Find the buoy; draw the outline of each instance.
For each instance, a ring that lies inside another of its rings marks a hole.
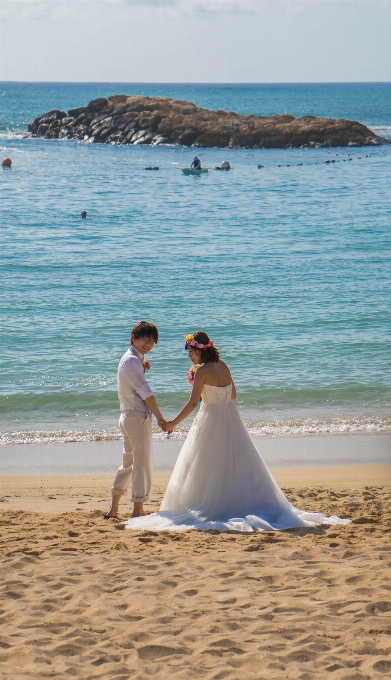
[[[11,167],[12,165],[12,160],[8,157],[7,157],[3,159],[2,164],[3,167]]]

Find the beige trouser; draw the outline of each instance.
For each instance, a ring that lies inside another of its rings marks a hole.
[[[124,437],[123,452],[123,461],[117,472],[112,488],[112,495],[123,495],[128,489],[132,480],[132,501],[141,502],[147,501],[151,490],[153,469],[152,444],[152,419],[150,414],[135,410],[121,412],[119,425]]]

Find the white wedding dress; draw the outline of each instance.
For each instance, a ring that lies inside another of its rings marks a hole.
[[[147,516],[129,519],[124,526],[128,529],[137,529],[183,531],[188,529],[248,532],[263,530],[281,530],[297,527],[312,527],[319,524],[347,524],[351,520],[300,510],[292,505],[278,486],[256,448],[231,398],[233,388],[231,384],[225,387],[203,386],[201,406],[179,455],[161,504],[160,511]]]

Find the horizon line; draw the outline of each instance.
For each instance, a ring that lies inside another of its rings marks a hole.
[[[382,81],[286,81],[264,82],[204,82],[168,81],[164,82],[146,81],[73,81],[62,80],[60,81],[47,80],[0,80],[0,84],[29,84],[84,85],[129,85],[162,86],[186,85],[187,86],[244,86],[242,85],[255,86],[286,85],[380,85],[391,84],[391,81],[386,80]]]

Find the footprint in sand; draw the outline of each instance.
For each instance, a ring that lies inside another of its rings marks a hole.
[[[140,659],[145,660],[154,660],[163,657],[178,655],[182,655],[192,653],[187,648],[183,647],[169,647],[158,645],[146,645],[148,646],[140,647],[137,651]]]
[[[373,665],[373,669],[377,671],[382,673],[386,673],[391,672],[391,661],[384,659],[378,661]]]
[[[379,614],[383,614],[387,613],[391,611],[391,602],[387,601],[382,601],[378,602],[372,603],[366,607],[366,611],[370,614],[374,615]]]

